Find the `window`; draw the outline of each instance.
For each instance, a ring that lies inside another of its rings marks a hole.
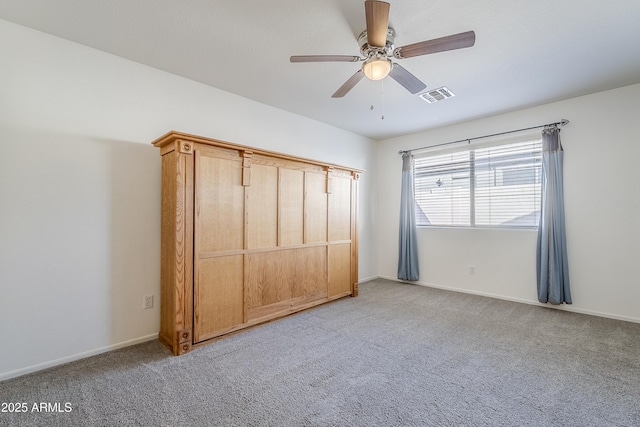
[[[541,171],[542,145],[540,137],[534,140],[529,140],[499,145],[485,146],[472,149],[467,148],[443,154],[434,153],[414,158],[415,207],[416,223],[420,226],[536,227],[538,223],[541,191]]]

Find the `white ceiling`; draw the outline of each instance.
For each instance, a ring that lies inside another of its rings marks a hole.
[[[396,47],[469,30],[477,32],[475,47],[402,60],[401,64],[431,89],[447,85],[457,96],[432,105],[411,94],[390,78],[374,83],[365,79],[343,98],[334,100],[331,96],[359,67],[359,63],[289,63],[290,55],[327,54],[358,55],[357,37],[365,27],[364,4],[363,0],[33,0],[0,0],[0,18],[39,30],[212,86],[248,98],[376,139],[381,139],[640,82],[640,0],[430,0],[391,0],[390,24],[397,32]],[[384,84],[384,102],[380,101]],[[372,97],[375,109],[371,112]]]

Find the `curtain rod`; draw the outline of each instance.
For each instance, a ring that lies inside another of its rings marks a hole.
[[[464,142],[472,143],[470,141],[474,140],[497,136],[518,132],[523,131],[536,129],[551,126],[557,125],[564,126],[568,124],[570,120],[564,119],[558,122],[545,124],[531,127],[508,131],[492,134],[469,138],[428,146],[418,148],[410,150],[402,150],[397,153],[402,156],[405,153],[411,153],[415,151],[442,146]]]

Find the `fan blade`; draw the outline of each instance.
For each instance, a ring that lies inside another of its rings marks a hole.
[[[365,3],[367,42],[369,46],[380,47],[384,47],[386,43],[388,27],[388,23],[390,4],[382,1],[367,0]]]
[[[404,68],[398,64],[394,64],[389,76],[395,80],[412,94],[416,94],[426,88],[426,85],[416,77]]]
[[[304,55],[300,56],[290,56],[290,62],[294,63],[305,62],[357,62],[361,60],[360,56],[338,55]]]
[[[364,76],[363,70],[358,70],[355,74],[346,81],[332,96],[332,98],[340,98],[345,96]]]
[[[461,33],[421,42],[416,43],[397,48],[394,52],[394,56],[399,59],[412,57],[435,53],[445,51],[469,47],[473,46],[475,42],[475,31],[469,31],[467,32]]]

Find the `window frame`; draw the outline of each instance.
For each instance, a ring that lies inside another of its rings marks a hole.
[[[539,211],[542,181],[542,135],[538,132],[534,133],[528,132],[489,140],[481,143],[472,143],[468,141],[464,145],[459,144],[453,147],[438,147],[434,149],[426,149],[415,155],[412,164],[414,180],[413,186],[416,206],[414,210],[417,228],[447,228],[462,229],[466,228],[481,229],[536,230],[539,225],[537,220],[534,224],[517,225],[513,224],[477,224],[476,198],[477,178],[476,161],[475,157],[476,151],[488,148],[497,148],[501,146],[520,144],[532,144],[535,148],[532,167],[539,171],[534,176],[534,190],[533,201],[539,207],[535,210]],[[416,160],[423,158],[450,154],[457,152],[469,152],[469,194],[468,198],[469,210],[469,223],[464,225],[448,224],[423,224],[418,218],[418,192],[416,188]]]

